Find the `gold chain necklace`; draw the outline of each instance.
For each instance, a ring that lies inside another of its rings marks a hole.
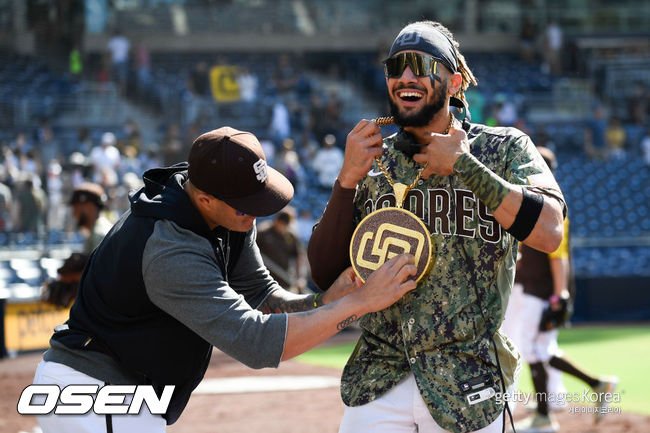
[[[388,171],[386,167],[380,159],[379,157],[375,157],[376,163],[394,191],[396,199],[396,208],[402,208],[404,199],[410,190],[415,187],[415,186],[420,179],[424,170],[426,169],[428,162],[424,164],[411,184],[407,185],[400,183],[395,183]],[[394,121],[393,117],[381,117],[373,120],[374,122],[381,126],[390,124]],[[454,120],[453,114],[449,113],[449,122],[445,131],[444,134],[448,134],[449,130],[450,130]]]

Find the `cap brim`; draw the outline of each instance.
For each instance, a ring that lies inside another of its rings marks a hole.
[[[243,213],[253,216],[260,217],[272,215],[285,207],[291,200],[294,194],[294,189],[290,181],[279,172],[271,167],[267,166],[267,182],[265,187],[256,193],[247,196],[227,199],[222,199],[230,206]]]

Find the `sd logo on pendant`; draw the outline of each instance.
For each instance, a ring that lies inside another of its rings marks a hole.
[[[434,254],[433,247],[428,230],[422,221],[412,213],[400,208],[390,207],[377,210],[365,217],[357,227],[352,237],[350,245],[350,257],[353,268],[360,279],[365,282],[371,273],[392,257],[401,254],[410,254],[414,256],[417,272],[413,279],[417,282],[428,272]]]

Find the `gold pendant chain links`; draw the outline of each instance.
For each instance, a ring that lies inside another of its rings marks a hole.
[[[387,169],[379,157],[375,157],[375,160],[378,166],[392,188],[395,189],[395,184],[392,178]],[[420,179],[425,168],[427,167],[428,163],[425,163],[412,183],[408,186],[407,186],[402,198],[404,198],[409,191],[416,186],[417,183]],[[390,124],[394,121],[393,117],[382,117],[372,120],[379,125],[382,126]],[[454,116],[449,112],[449,122],[445,131],[444,134],[448,134],[449,130],[450,130],[454,120]],[[401,203],[398,203],[397,207],[401,207]]]

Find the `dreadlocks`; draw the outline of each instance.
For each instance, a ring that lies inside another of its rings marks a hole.
[[[469,68],[464,57],[459,50],[459,43],[454,38],[452,33],[443,25],[437,22],[431,21],[423,21],[423,23],[430,25],[448,37],[454,47],[458,60],[458,71],[461,75],[462,79],[461,87],[454,96],[457,97],[467,104],[465,95],[465,91],[469,88],[470,84],[477,85],[477,81],[471,70]]]

